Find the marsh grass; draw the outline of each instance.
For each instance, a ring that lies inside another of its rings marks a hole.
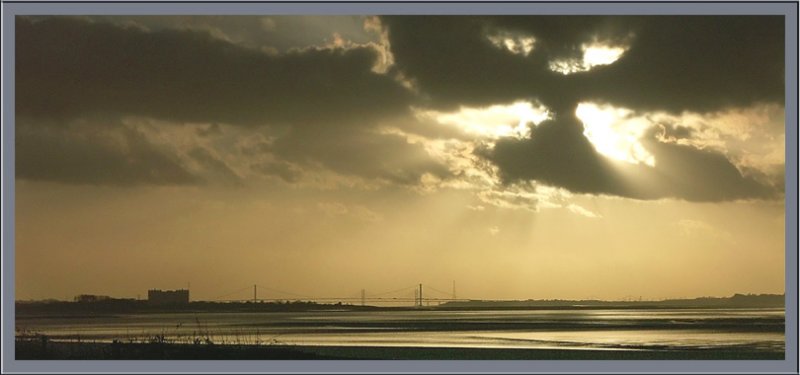
[[[141,332],[137,334],[131,333],[131,328],[126,328],[124,336],[107,338],[88,338],[79,334],[73,335],[51,336],[31,328],[17,328],[15,336],[15,356],[17,360],[38,359],[314,359],[321,356],[294,350],[292,346],[281,342],[274,337],[264,338],[258,328],[255,332],[240,328],[226,329],[222,332],[215,332],[195,316],[192,332],[181,330],[184,324],[180,322],[169,328],[165,327],[157,332]]]
[[[235,327],[220,327],[215,330],[210,328],[197,317],[190,324],[179,322],[173,325],[166,325],[155,331],[147,331],[143,330],[134,334],[132,327],[124,327],[125,332],[117,335],[82,335],[78,333],[72,334],[50,335],[36,329],[27,327],[17,327],[15,336],[18,341],[38,341],[79,342],[89,342],[153,344],[177,344],[210,345],[220,344],[227,345],[284,345],[276,339],[277,335],[265,339],[260,329],[256,328],[255,330]],[[191,331],[185,330],[189,326],[193,327]]]

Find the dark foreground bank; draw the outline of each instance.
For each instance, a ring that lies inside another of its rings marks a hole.
[[[366,359],[406,360],[618,360],[784,360],[784,352],[758,351],[733,348],[726,349],[662,350],[587,350],[462,348],[382,347],[264,345],[229,345],[146,343],[114,343],[48,342],[29,340],[16,340],[16,360],[343,360]]]

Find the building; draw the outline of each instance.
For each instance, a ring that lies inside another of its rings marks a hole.
[[[109,300],[111,299],[111,297],[102,295],[95,295],[84,294],[74,297],[74,301],[77,302],[95,302]]]
[[[148,291],[148,303],[155,304],[189,304],[189,289],[169,290],[164,290],[152,289]]]

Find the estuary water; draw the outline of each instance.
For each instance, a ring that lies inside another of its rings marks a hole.
[[[199,313],[137,314],[94,317],[16,317],[17,333],[38,333],[46,335],[52,340],[108,342],[114,340],[125,342],[150,342],[154,340],[182,343],[247,344],[276,344],[322,346],[426,347],[530,349],[590,350],[674,350],[711,349],[780,352],[785,350],[784,309],[561,309],[557,310],[489,310],[453,311],[431,310],[407,311],[333,311],[278,313]]]

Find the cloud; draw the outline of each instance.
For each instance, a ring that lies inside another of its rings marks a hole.
[[[168,124],[197,123],[206,125],[197,130],[197,135],[209,140],[226,138],[219,130],[219,123],[264,131],[272,141],[260,153],[271,153],[277,160],[266,163],[260,158],[251,156],[256,171],[277,176],[288,182],[298,181],[299,169],[323,167],[340,174],[404,184],[416,184],[425,172],[444,177],[448,170],[429,158],[423,148],[396,137],[375,133],[379,121],[408,116],[411,93],[394,79],[372,71],[382,52],[368,45],[297,49],[275,56],[228,42],[202,31],[158,27],[151,31],[73,18],[56,17],[41,19],[20,18],[17,23],[16,86],[17,115],[33,119],[31,126],[45,122],[71,122],[94,116],[113,118],[132,117],[157,120]],[[240,174],[225,163],[218,155],[235,156],[230,149],[216,150],[212,147],[185,150],[190,163],[200,163],[204,175],[211,179],[230,182],[242,180]],[[368,23],[370,30],[381,28],[378,19]],[[38,177],[43,178],[54,168],[43,168]]]
[[[484,187],[477,192],[478,199],[482,202],[495,207],[516,210],[528,210],[532,212],[538,212],[542,208],[554,208],[561,207],[565,197],[569,195],[562,190],[551,188],[533,183],[518,183],[504,186],[500,186]]]
[[[631,144],[629,134],[620,134],[615,145],[590,142],[586,136],[602,137],[601,129],[586,129],[573,114],[581,101],[627,108],[635,113],[657,112],[679,114],[689,111],[701,115],[760,103],[783,103],[783,20],[779,17],[728,16],[722,17],[615,17],[597,16],[575,17],[530,16],[508,17],[427,17],[391,16],[382,18],[395,59],[394,69],[414,79],[429,113],[437,113],[429,108],[442,108],[450,112],[463,106],[484,107],[522,100],[542,103],[554,117],[531,129],[530,136],[519,139],[503,138],[477,149],[477,154],[495,164],[504,183],[535,181],[579,193],[612,195],[642,199],[676,198],[697,201],[780,197],[780,187],[754,180],[753,174],[743,175],[731,161],[728,150],[712,150],[660,141],[636,128],[636,136],[646,138]],[[629,146],[617,156],[634,157],[651,166],[625,165],[596,151],[608,153],[621,143]],[[584,65],[573,74],[565,75],[551,69],[554,63],[575,60]],[[690,138],[696,130],[687,126],[668,129],[672,137]],[[604,60],[591,57],[594,52],[604,52]]]
[[[357,219],[368,222],[379,222],[384,220],[384,218],[381,214],[371,210],[365,206],[357,205],[353,207],[352,213]]]
[[[487,35],[487,39],[497,48],[504,49],[513,54],[528,56],[533,51],[536,41],[534,37],[528,35],[498,31]]]
[[[576,116],[559,115],[554,119],[544,121],[531,130],[531,138],[523,139],[507,138],[497,141],[493,148],[480,150],[479,154],[485,157],[499,167],[501,178],[507,183],[525,180],[534,180],[547,185],[565,188],[576,193],[620,195],[633,195],[614,172],[613,162],[599,155],[587,138],[583,134],[583,126]]]
[[[499,167],[500,176],[506,184],[528,180],[532,180],[552,186],[563,187],[574,193],[602,195],[612,195],[640,199],[676,198],[692,201],[718,201],[742,199],[774,199],[781,196],[782,187],[762,183],[750,176],[744,176],[735,165],[720,152],[680,144],[660,142],[656,136],[656,132],[653,128],[640,141],[643,147],[655,160],[655,167],[644,164],[634,164],[613,160],[600,154],[583,133],[583,126],[575,116],[561,116],[553,120],[545,121],[533,129],[529,139],[501,139],[492,149],[484,149],[479,152]]]
[[[654,156],[658,164],[656,168],[639,167],[637,171],[647,186],[638,194],[643,198],[675,197],[693,201],[719,201],[755,198],[766,199],[781,198],[782,186],[773,186],[761,183],[752,177],[743,175],[735,165],[721,153],[677,144],[661,143],[652,136],[644,139],[644,145]]]
[[[349,211],[345,205],[341,203],[337,202],[321,202],[316,206],[327,215],[330,216],[339,216],[346,215]]]
[[[530,133],[529,125],[538,124],[547,119],[548,115],[545,109],[528,102],[520,101],[505,105],[495,105],[479,108],[462,107],[457,111],[449,112],[415,109],[414,114],[419,120],[432,120],[439,124],[450,126],[470,135],[489,138],[511,137],[523,138],[528,137]]]
[[[421,145],[409,143],[402,137],[391,134],[381,134],[367,130],[351,129],[353,130],[333,129],[326,131],[316,131],[311,134],[299,130],[276,139],[269,149],[274,154],[284,160],[296,163],[310,165],[320,165],[337,173],[387,181],[394,184],[409,185],[417,185],[424,174],[430,173],[439,177],[447,177],[450,173],[445,165],[433,159]]]
[[[324,45],[334,32],[346,40],[361,44],[379,41],[379,37],[363,26],[367,17],[361,16],[325,16],[295,15],[289,16],[271,15],[267,17],[259,15],[218,16],[200,15],[119,16],[121,15],[105,16],[94,15],[75,17],[88,22],[109,23],[120,26],[133,27],[147,31],[159,31],[170,29],[205,32],[214,38],[257,51],[272,51],[277,54],[293,49]]]
[[[242,186],[242,178],[235,172],[223,161],[205,149],[200,147],[196,147],[189,151],[188,155],[200,164],[205,173],[211,177],[215,181],[220,181],[237,186]]]
[[[282,180],[288,183],[294,183],[300,180],[302,172],[291,164],[286,162],[276,161],[268,161],[255,164],[251,167],[265,174],[279,177]]]
[[[726,155],[744,175],[765,178],[764,182],[782,185],[785,160],[785,112],[782,106],[775,105],[759,105],[750,107],[739,108],[703,115],[687,112],[678,116],[661,113],[649,115],[647,120],[659,127],[658,141],[692,146],[699,148],[717,151]]]
[[[421,93],[427,99],[423,103],[434,108],[450,110],[462,105],[472,107],[511,102],[534,96],[529,83],[545,79],[547,74],[544,61],[539,61],[536,51],[526,58],[522,55],[509,53],[504,49],[497,48],[489,38],[488,21],[483,17],[425,16],[391,16],[381,18],[382,24],[388,28],[388,36],[395,62],[393,69],[414,80]]]
[[[218,123],[214,123],[202,128],[197,130],[197,134],[201,136],[210,136],[217,135],[221,134],[220,126]]]
[[[585,208],[575,204],[571,204],[567,206],[567,209],[571,212],[590,218],[601,218],[602,216],[596,213],[586,209]]]
[[[55,17],[35,21],[20,17],[16,23],[16,92],[17,114],[69,119],[96,113],[131,115],[175,121],[216,122],[245,125],[288,124],[295,126],[346,126],[355,119],[365,123],[390,114],[406,112],[409,96],[407,90],[388,77],[371,71],[379,52],[369,47],[329,49],[310,49],[274,56],[219,40],[203,32],[169,29],[149,32],[102,23],[90,23],[78,19]]]
[[[534,209],[547,200],[533,190],[527,195],[513,186],[549,186],[575,193],[610,195],[641,199],[673,198],[702,201],[780,197],[782,191],[781,152],[765,153],[784,138],[774,131],[765,138],[748,123],[717,114],[766,103],[779,110],[783,100],[783,23],[779,17],[572,17],[394,16],[376,17],[87,17],[18,18],[16,24],[16,113],[26,124],[18,141],[19,177],[75,183],[157,184],[208,181],[245,184],[253,175],[275,177],[292,184],[331,178],[335,180],[411,187],[421,192],[445,188],[481,190],[487,202],[516,202]],[[647,131],[620,123],[593,129],[574,115],[580,102],[628,111],[649,121]],[[107,157],[105,161],[82,161],[86,166],[134,155],[137,163],[119,165],[121,177],[112,177],[102,168],[64,176],[62,160],[37,156],[82,147],[71,160]],[[104,117],[112,123],[131,117],[191,132],[174,147],[144,127],[95,124],[82,127],[73,124]],[[566,75],[550,69],[554,61],[582,61],[582,70]],[[760,145],[756,152],[735,152],[755,139]],[[297,31],[307,31],[313,38],[290,40]],[[605,51],[604,60],[586,56]],[[686,121],[689,112],[703,121]],[[742,129],[721,124],[738,123]],[[644,162],[631,164],[618,158]]]
[[[630,49],[615,63],[588,76],[580,88],[588,99],[604,100],[638,110],[665,110],[676,112],[686,110],[706,112],[734,106],[745,106],[759,102],[784,103],[784,19],[779,16],[709,16],[705,17],[642,17]]]
[[[277,27],[277,23],[274,18],[268,17],[262,17],[258,20],[263,30],[268,32],[275,31]]]
[[[414,78],[430,106],[447,108],[459,105],[479,106],[525,99],[537,99],[555,111],[572,109],[580,101],[608,102],[637,110],[698,111],[703,112],[730,106],[746,105],[761,101],[782,103],[784,82],[783,67],[783,18],[763,16],[670,16],[636,17],[583,16],[577,17],[529,16],[508,17],[467,16],[390,16],[381,18],[389,31],[389,39],[395,59],[395,68]],[[564,75],[550,69],[551,64],[560,60],[583,59],[586,48],[595,45],[620,48],[625,51],[617,61],[578,74]],[[527,54],[511,53],[497,46],[496,35],[525,35],[535,39],[535,47]]]
[[[148,184],[153,185],[191,185],[201,183],[202,179],[187,169],[178,157],[167,150],[161,149],[149,142],[144,134],[139,131],[113,123],[98,127],[92,124],[80,123],[61,124],[45,126],[41,125],[34,126],[18,116],[15,137],[15,173],[17,178],[77,184],[90,184],[124,186]]]

